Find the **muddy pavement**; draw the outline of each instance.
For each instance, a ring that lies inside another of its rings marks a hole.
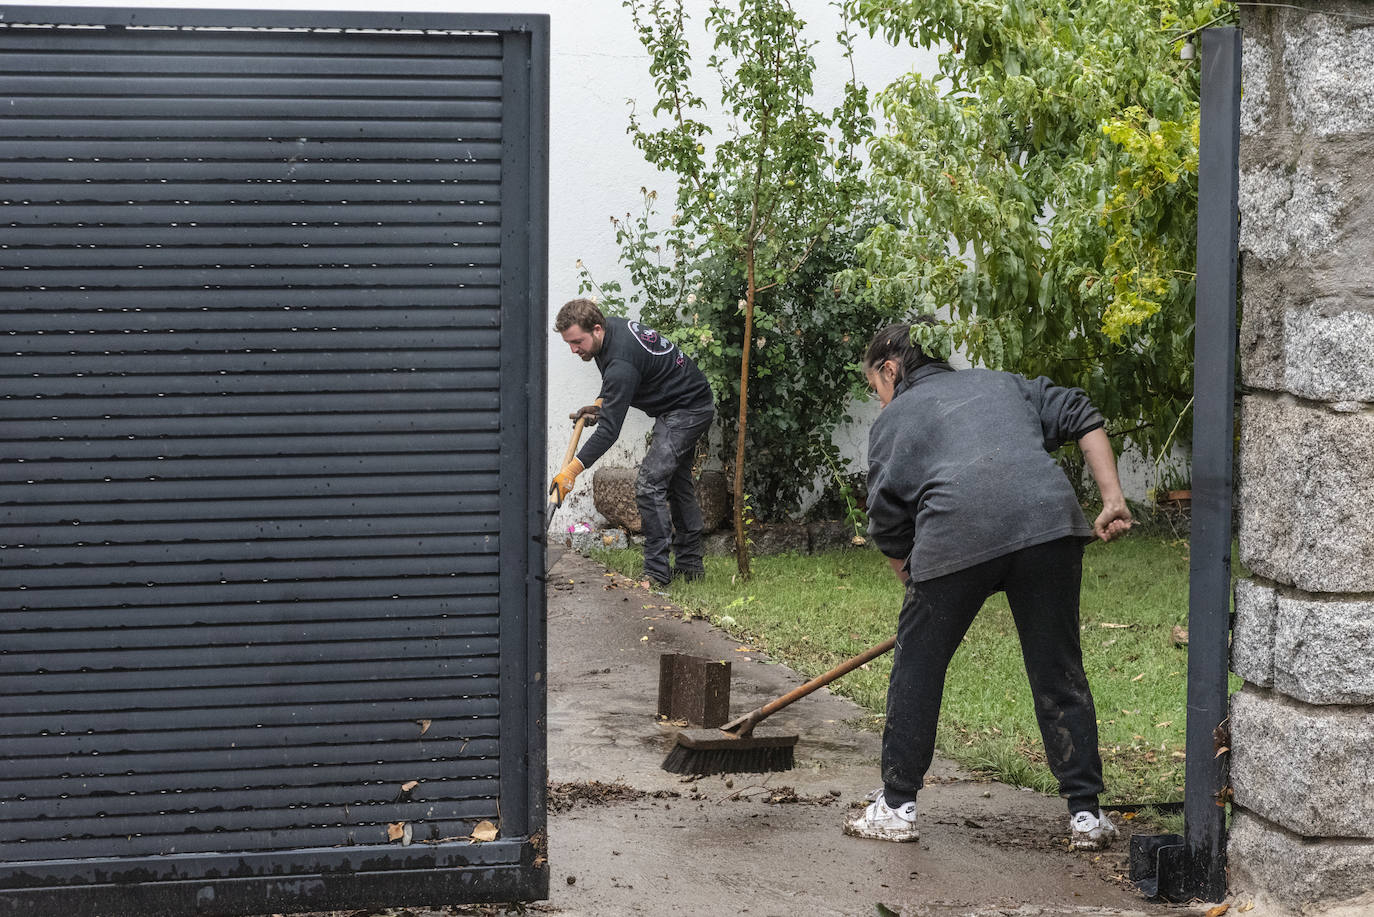
[[[676,730],[655,721],[660,654],[678,652],[732,661],[732,712],[750,710],[806,680],[700,620],[684,621],[669,602],[571,552],[550,570],[548,596],[548,722],[551,900],[529,910],[580,917],[641,914],[748,915],[874,915],[887,911],[907,917],[1068,917],[1072,915],[1193,915],[1201,909],[1162,906],[1143,900],[1124,879],[1127,845],[1124,839],[1103,855],[1067,849],[1067,813],[1061,800],[978,779],[939,759],[919,801],[922,838],[914,845],[852,839],[841,835],[842,820],[878,783],[879,735],[860,727],[861,708],[823,689],[775,715],[768,724],[800,734],[795,770],[769,774],[684,778],[660,770]]]

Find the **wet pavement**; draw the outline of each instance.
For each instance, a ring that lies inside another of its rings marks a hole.
[[[777,713],[767,725],[800,734],[793,771],[687,779],[660,769],[677,728],[656,722],[660,655],[682,653],[732,661],[731,706],[735,714],[754,708],[806,681],[701,620],[685,621],[668,601],[576,554],[567,553],[550,570],[548,596],[548,723],[551,898],[528,911],[582,917],[646,914],[734,915],[876,915],[884,912],[912,917],[1055,917],[1201,914],[1206,909],[1168,906],[1145,901],[1126,881],[1126,837],[1104,854],[1076,852],[1067,847],[1067,814],[1062,800],[971,777],[938,758],[919,801],[921,840],[911,845],[843,837],[841,822],[878,783],[879,735],[862,725],[864,710],[824,689]]]

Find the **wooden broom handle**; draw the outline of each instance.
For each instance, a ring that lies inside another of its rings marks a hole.
[[[821,675],[792,690],[786,694],[735,720],[719,728],[727,732],[739,730],[742,734],[752,730],[753,725],[776,712],[887,652],[895,646],[895,636],[844,662]]]

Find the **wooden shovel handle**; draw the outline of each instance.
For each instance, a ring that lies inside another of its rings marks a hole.
[[[566,466],[575,457],[581,434],[586,423],[586,415],[581,415],[576,422],[571,439],[567,448],[561,467]],[[558,504],[556,492],[550,494],[549,503]],[[592,403],[598,407],[602,406],[603,398],[598,398]]]
[[[895,646],[895,636],[844,662],[778,698],[722,726],[721,730],[747,735],[757,723],[776,712],[887,652]]]

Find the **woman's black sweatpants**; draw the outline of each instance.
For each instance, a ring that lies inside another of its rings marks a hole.
[[[1071,811],[1096,810],[1103,785],[1095,710],[1082,662],[1079,625],[1079,605],[1083,544],[1080,538],[1065,538],[1016,551],[938,578],[908,584],[898,623],[894,662],[890,678],[882,750],[882,774],[886,803],[893,808],[916,798],[933,757],[938,716],[948,664],[986,598],[1005,590],[1014,619],[1048,761]]]

